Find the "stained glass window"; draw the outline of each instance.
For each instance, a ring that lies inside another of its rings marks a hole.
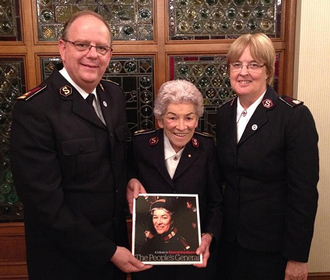
[[[169,15],[170,21],[169,32],[171,40],[181,40],[212,39],[236,38],[240,35],[246,33],[255,33],[260,32],[265,33],[270,37],[279,37],[281,28],[281,0],[169,0]]]
[[[20,19],[19,0],[4,0],[0,2],[0,40],[3,41],[20,41],[21,39],[21,30]]]
[[[92,10],[102,15],[110,24],[112,31],[113,40],[135,40],[139,41],[148,40],[153,40],[153,0],[88,0],[38,0],[37,3],[38,27],[38,36],[40,41],[55,41],[60,38],[64,23],[66,22],[73,13],[83,10]]]
[[[1,169],[0,182],[0,222],[6,221],[21,220],[23,219],[23,208],[18,196],[14,185],[10,166],[9,143],[12,118],[11,114],[15,99],[26,91],[23,59],[19,58],[0,58],[0,125],[1,133],[0,165]]]

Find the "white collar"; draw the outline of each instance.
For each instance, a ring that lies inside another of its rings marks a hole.
[[[65,68],[64,66],[59,72],[66,80],[74,86],[84,99],[86,99],[89,93],[88,93],[79,86],[74,82]],[[96,99],[97,99],[96,90],[95,88],[91,93],[93,93],[94,94]]]
[[[237,99],[237,109],[236,122],[238,122],[242,116],[247,117],[245,118],[250,119],[256,109],[261,102],[266,92],[266,90],[257,100],[246,109],[243,108],[240,102],[239,97]]]

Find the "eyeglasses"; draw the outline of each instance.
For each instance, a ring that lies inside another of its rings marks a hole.
[[[96,45],[87,44],[83,42],[76,41],[72,41],[63,39],[63,41],[67,42],[73,45],[78,51],[82,52],[88,50],[88,51],[93,47],[95,48],[97,53],[103,55],[105,55],[109,50],[112,51],[113,51],[112,47]]]
[[[230,64],[232,71],[233,71],[237,72],[242,70],[245,65],[246,67],[249,72],[256,72],[260,70],[261,68],[265,66],[265,64],[259,64],[255,62],[248,63],[247,65],[242,64],[241,62],[235,62]]]

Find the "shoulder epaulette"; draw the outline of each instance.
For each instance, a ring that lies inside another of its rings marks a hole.
[[[232,96],[234,97],[230,98],[221,104],[220,107],[224,106],[225,104],[234,102],[234,101],[237,96]]]
[[[205,132],[203,132],[195,131],[196,134],[206,137],[213,138],[213,135],[209,133]]]
[[[134,136],[143,135],[149,134],[154,132],[158,129],[149,129],[145,130],[139,130],[134,132]]]
[[[303,104],[304,102],[293,98],[288,96],[283,95],[278,98],[289,106],[291,107],[295,107]]]
[[[27,101],[28,100],[34,96],[38,93],[39,93],[44,90],[47,86],[48,85],[43,85],[36,87],[25,93],[17,98],[19,100],[23,100]]]
[[[109,82],[114,84],[118,86],[120,85],[118,83],[111,80],[106,79],[102,79],[102,81]]]

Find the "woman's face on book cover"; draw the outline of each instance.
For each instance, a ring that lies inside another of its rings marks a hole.
[[[152,219],[153,223],[155,229],[158,234],[162,234],[168,231],[170,228],[172,222],[171,221],[171,216],[169,213],[169,212],[162,208],[158,208],[153,211]]]

